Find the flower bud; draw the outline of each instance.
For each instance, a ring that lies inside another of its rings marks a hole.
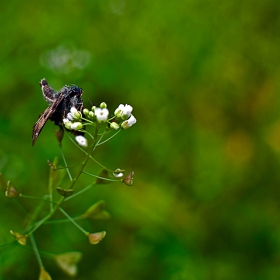
[[[115,130],[118,130],[119,129],[119,125],[115,122],[111,122],[110,125],[111,128]]]
[[[96,117],[93,111],[89,111],[89,115],[88,116],[92,119],[94,119]]]
[[[91,233],[88,234],[89,242],[94,245],[99,243],[105,236],[106,235],[106,231],[101,231],[103,232]]]
[[[107,108],[107,104],[104,102],[103,101],[100,105],[100,108],[103,109]]]
[[[89,114],[89,110],[86,108],[84,109],[83,110],[83,114],[86,116],[90,115]]]
[[[71,129],[73,130],[77,130],[75,131],[82,129],[83,127],[82,123],[80,122],[75,122],[71,124]]]
[[[91,110],[94,112],[96,108],[96,106],[92,106]]]
[[[71,127],[72,123],[68,118],[64,118],[63,121],[65,128],[71,130]]]

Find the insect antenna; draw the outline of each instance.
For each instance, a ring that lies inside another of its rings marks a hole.
[[[86,96],[86,98],[90,103],[92,107],[94,105],[91,100],[90,100],[88,95],[85,93],[83,93],[83,96]]]

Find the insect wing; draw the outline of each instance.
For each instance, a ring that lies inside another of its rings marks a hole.
[[[38,120],[35,124],[33,128],[32,143],[32,145],[34,145],[42,129],[49,118],[50,118],[62,101],[64,97],[62,94],[41,114]]]

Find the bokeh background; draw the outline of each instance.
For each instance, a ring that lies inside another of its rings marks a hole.
[[[220,1],[194,0],[176,1],[78,0],[20,1],[1,1],[0,34],[0,170],[6,180],[11,180],[23,194],[42,196],[46,193],[49,170],[46,160],[57,156],[62,163],[60,151],[53,133],[54,125],[50,122],[46,125],[35,146],[30,145],[32,128],[39,115],[46,107],[38,83],[44,76],[57,91],[65,84],[74,83],[83,88],[85,107],[105,101],[111,113],[120,103],[132,105],[137,124],[101,147],[95,157],[111,169],[118,167],[135,171],[133,187],[122,184],[99,185],[66,204],[64,208],[73,216],[81,214],[94,202],[104,198],[112,218],[108,221],[81,224],[89,231],[107,230],[107,237],[97,246],[90,245],[84,235],[71,224],[42,226],[35,235],[46,269],[54,279],[69,279],[55,264],[48,253],[61,253],[69,251],[83,251],[77,279],[138,279],[181,280],[280,279],[280,90],[280,3],[276,0],[238,0]],[[1,247],[1,279],[38,279],[39,268],[29,242],[25,249],[14,244]],[[1,193],[0,244],[10,243],[13,239],[8,230],[21,231],[27,214]],[[83,156],[65,138],[64,149],[67,160],[71,163],[79,162]],[[30,213],[37,204],[36,200],[19,199],[20,204]],[[81,189],[93,179],[83,175],[79,184]],[[99,173],[98,167],[92,163],[89,171]]]

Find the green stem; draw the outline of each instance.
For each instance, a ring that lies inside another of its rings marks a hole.
[[[63,197],[61,197],[59,201],[57,203],[47,215],[35,224],[35,226],[27,233],[28,237],[30,235],[36,230],[46,221],[53,216],[53,215],[59,207],[64,201],[65,198]]]
[[[82,172],[85,174],[96,178],[101,179],[107,181],[118,182],[122,181],[119,179],[113,179],[102,177],[101,177],[97,175],[92,174],[85,171]]]
[[[110,137],[105,140],[102,142],[97,144],[96,146],[97,146],[101,145],[105,143],[117,135],[121,130],[120,128],[117,132]]]
[[[32,246],[33,249],[36,257],[39,264],[40,268],[44,268],[41,257],[40,256],[37,245],[36,244],[33,234],[31,234],[30,237],[30,239]]]
[[[69,219],[53,219],[55,220],[50,220],[45,222],[45,225],[54,224],[68,223],[70,222]],[[75,220],[80,220],[84,219],[80,216],[78,216],[71,219]]]
[[[94,183],[93,183],[89,185],[81,190],[82,191],[77,192],[70,196],[66,198],[65,197],[65,201],[67,201],[75,197],[88,190],[93,186],[96,184]]]
[[[88,161],[98,142],[97,139],[98,127],[95,128],[94,137],[94,141],[92,145],[91,150],[89,153],[87,153],[85,158],[81,165],[81,166],[78,172],[71,182],[69,188],[67,189],[74,189],[75,183],[76,185],[77,180],[82,173],[83,173],[83,169],[84,169]],[[61,197],[60,199],[54,206],[46,216],[36,223],[34,227],[27,233],[28,237],[30,235],[36,230],[46,221],[52,217],[53,215],[62,204],[65,200],[65,197]]]
[[[82,228],[78,223],[76,223],[74,219],[70,216],[61,208],[58,209],[70,220],[68,221],[70,221],[79,229],[85,234],[88,235],[89,233]]]
[[[67,168],[67,163],[65,158],[64,155],[61,144],[60,147],[60,148],[62,156],[64,163],[64,164],[66,167],[67,172],[70,180],[70,181],[74,180],[72,178],[72,176],[68,167]]]
[[[91,159],[101,167],[106,170],[110,172],[114,172],[114,171],[107,168],[95,159],[93,158],[91,154],[90,153],[90,157],[89,155],[90,159]],[[78,145],[71,137],[67,134],[69,138],[77,148],[81,150],[82,152],[87,153],[87,152]],[[103,136],[103,134],[98,141],[97,144],[99,143]]]
[[[37,200],[41,200],[45,202],[50,202],[54,204],[56,203],[51,200],[52,199],[45,198],[43,198],[47,196],[46,195],[42,198],[43,197],[38,197],[26,195],[21,194],[21,196],[19,197],[24,198],[33,199]]]
[[[87,153],[85,158],[81,165],[79,170],[75,177],[72,181],[68,189],[74,189],[74,187],[76,183],[77,180],[82,173],[91,155],[91,154],[94,150],[97,144],[97,137],[98,127],[96,127],[95,129],[94,136],[93,134],[94,141],[91,147],[91,148],[90,152]]]

